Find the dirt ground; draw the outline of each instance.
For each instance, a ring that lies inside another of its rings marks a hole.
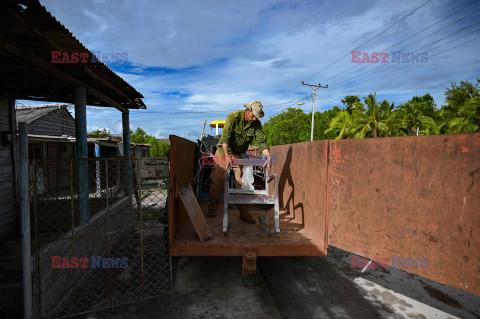
[[[331,247],[328,256],[323,258],[302,257],[288,258],[259,258],[257,275],[241,275],[241,259],[230,257],[184,257],[174,259],[173,293],[142,302],[115,308],[104,312],[82,315],[75,318],[280,318],[480,318],[480,297],[390,267],[385,269],[351,269],[351,253]],[[22,318],[21,253],[18,236],[0,244],[0,312],[3,318]]]

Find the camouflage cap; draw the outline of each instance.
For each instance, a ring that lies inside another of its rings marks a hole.
[[[263,106],[259,100],[254,100],[249,103],[245,103],[244,106],[253,113],[253,114],[257,119],[261,119],[264,117]]]

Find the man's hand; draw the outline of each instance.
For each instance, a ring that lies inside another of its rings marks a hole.
[[[262,151],[262,153],[266,158],[266,160],[263,166],[264,167],[266,167],[267,165],[269,172],[271,168],[271,157],[269,153],[268,149],[266,149]]]
[[[227,168],[232,166],[232,160],[228,152],[229,147],[227,143],[223,143],[222,146],[224,157],[224,165],[228,166],[227,167]]]
[[[231,157],[228,153],[224,153],[224,165],[228,166],[227,167],[227,168],[232,166],[232,161]]]

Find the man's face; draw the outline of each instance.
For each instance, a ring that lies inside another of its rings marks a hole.
[[[245,119],[248,123],[252,123],[256,121],[257,119],[250,110],[246,110],[245,113]]]

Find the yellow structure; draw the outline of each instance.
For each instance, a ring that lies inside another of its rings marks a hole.
[[[210,122],[210,126],[211,128],[215,127],[216,129],[216,134],[214,135],[219,135],[218,130],[219,128],[223,128],[225,124],[226,121],[222,120],[224,121],[214,121]]]

